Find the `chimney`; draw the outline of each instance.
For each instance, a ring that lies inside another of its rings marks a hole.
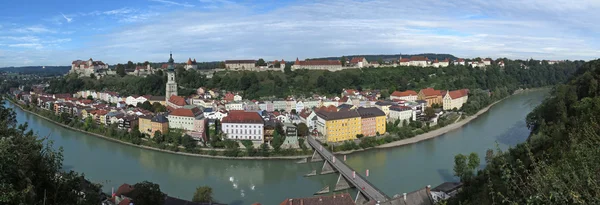
[[[407,196],[406,198],[407,194],[405,193],[403,193],[403,198],[405,202],[406,200]]]

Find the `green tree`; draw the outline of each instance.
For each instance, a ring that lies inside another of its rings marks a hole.
[[[259,58],[255,65],[258,66],[265,66],[266,65],[266,61],[265,63],[264,59],[260,58],[260,60]]]
[[[197,188],[192,199],[193,202],[205,203],[209,203],[214,201],[213,195],[213,191],[211,187],[206,186],[202,186]]]
[[[120,77],[124,77],[126,75],[125,66],[121,64],[117,64],[116,68],[116,72]]]
[[[88,76],[92,79],[96,79],[96,75],[92,73],[93,74],[91,74]]]
[[[461,181],[463,181],[467,180],[470,176],[469,168],[467,164],[467,157],[461,154],[459,154],[455,156],[454,175],[455,176],[459,177]]]
[[[134,189],[131,193],[132,198],[135,204],[154,205],[163,205],[166,195],[160,191],[160,185],[151,182],[145,181],[144,182],[138,183],[134,185]]]
[[[277,130],[276,129],[273,135],[273,140],[271,141],[271,145],[273,148],[275,152],[279,152],[281,147],[285,141],[285,137],[281,134],[279,132],[281,131]]]
[[[344,56],[343,55],[340,59],[340,61],[342,65],[342,66],[346,66],[346,64],[347,58]]]
[[[145,110],[152,111],[154,111],[154,107],[152,105],[149,101],[146,101],[142,103],[138,103],[137,106],[137,107],[141,108]]]
[[[194,150],[197,146],[197,142],[190,136],[186,134],[186,135],[183,136],[181,140],[182,141],[181,144],[185,147],[186,151],[190,152],[190,151]]]
[[[473,152],[469,155],[468,160],[468,168],[474,172],[476,172],[479,167],[480,163],[480,159],[477,153]]]
[[[298,136],[302,137],[304,136],[308,136],[309,130],[308,126],[304,123],[299,123],[297,126]]]
[[[244,146],[248,155],[248,156],[252,156],[256,155],[256,149],[255,149],[253,144],[252,141],[248,140],[242,140],[242,143]]]
[[[160,144],[164,142],[165,140],[163,135],[160,131],[156,131],[154,134],[153,141],[154,139],[155,143]]]
[[[270,153],[269,150],[270,149],[268,144],[267,143],[263,143],[262,145],[261,143],[260,150],[260,155],[266,157],[268,157]]]
[[[153,103],[152,104],[152,111],[156,113],[165,112],[166,112],[166,107],[159,103],[160,102],[155,102]]]
[[[436,117],[436,114],[433,108],[432,107],[429,107],[425,108],[424,112],[425,116],[428,120],[430,120]]]

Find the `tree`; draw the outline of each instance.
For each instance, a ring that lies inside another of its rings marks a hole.
[[[461,181],[465,181],[470,177],[469,172],[469,168],[467,164],[467,161],[466,156],[462,155],[463,154],[459,154],[455,156],[454,175],[455,176],[459,177]]]
[[[197,142],[190,136],[186,134],[186,135],[183,136],[181,140],[182,141],[181,143],[185,148],[187,152],[194,150],[197,146]]]
[[[125,66],[121,64],[117,64],[116,68],[116,72],[120,77],[124,77],[126,75]]]
[[[223,69],[226,68],[226,64],[223,62],[219,62],[217,66],[217,68]]]
[[[429,120],[430,120],[436,117],[436,114],[433,108],[431,107],[427,107],[426,109],[425,107],[424,114],[425,112],[425,117]]]
[[[127,69],[131,70],[135,69],[135,65],[132,61],[128,61],[126,67]]]
[[[469,155],[468,160],[469,158],[468,165],[469,169],[473,172],[476,172],[479,167],[480,163],[480,159],[477,153],[473,152]]]
[[[346,66],[346,64],[347,58],[344,56],[343,55],[340,59],[340,61],[342,65],[342,66]]]
[[[300,123],[300,125],[299,123],[297,127],[298,135],[298,136],[302,137],[304,136],[308,136],[309,130],[308,126],[304,123]]]
[[[255,65],[258,66],[265,66],[266,65],[266,61],[265,63],[264,59],[260,58],[260,60],[259,58]]]
[[[291,73],[292,73],[291,67],[292,68],[291,64],[287,63],[286,62],[284,69],[284,73],[287,75]]]
[[[253,142],[249,140],[242,140],[242,143],[244,146],[249,157],[250,156],[254,156],[256,154],[256,150],[254,148]]]
[[[362,134],[357,134],[356,137],[358,139],[360,139],[364,137],[364,135]]]
[[[44,200],[48,204],[82,204],[89,205],[101,203],[100,192],[101,194],[100,185],[90,183],[81,175],[73,171],[67,172],[63,171],[63,156],[62,149],[54,150],[52,146],[52,142],[45,138],[41,138],[35,135],[33,131],[29,129],[27,123],[18,125],[16,119],[16,115],[11,109],[7,108],[0,104],[0,154],[0,176],[2,176],[0,182],[0,204],[43,204]],[[84,199],[79,193],[81,192],[86,195]]]
[[[89,100],[94,100],[93,96],[89,95],[85,98]]]
[[[132,198],[135,204],[154,205],[164,205],[165,194],[161,192],[159,185],[148,181],[143,181],[145,182],[138,183],[134,185],[134,189],[131,193]]]
[[[270,156],[269,155],[269,145],[267,143],[263,143],[262,145],[261,143],[260,150],[260,155],[266,157]]]
[[[159,144],[163,143],[165,139],[164,138],[163,134],[159,131],[156,131],[154,134],[153,140],[158,144]]]
[[[273,140],[271,141],[271,145],[273,148],[275,152],[279,152],[281,147],[283,144],[285,140],[285,136],[281,135],[279,130],[276,129],[273,135]]]
[[[192,199],[193,202],[205,203],[209,203],[214,201],[213,196],[213,191],[211,187],[206,186],[202,186],[197,188]]]
[[[155,102],[153,103],[152,104],[152,111],[156,113],[165,112],[166,112],[166,107],[159,103],[160,102]]]
[[[96,79],[95,73],[94,75],[93,73],[89,75],[90,78],[95,79]]]
[[[142,103],[138,103],[137,107],[139,107],[146,110],[150,111],[154,111],[154,107],[152,105],[149,101],[146,101]]]

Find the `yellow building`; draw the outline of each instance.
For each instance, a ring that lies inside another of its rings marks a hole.
[[[140,116],[139,119],[139,131],[144,134],[150,135],[154,134],[152,132],[152,127],[151,116]]]
[[[316,121],[317,130],[325,136],[327,142],[337,142],[356,139],[356,135],[362,134],[361,120],[360,116],[356,110],[347,110],[349,111],[329,112],[323,111],[319,111],[316,113],[318,118],[317,123]]]
[[[152,125],[151,126],[151,138],[153,138],[155,133],[155,132],[159,131],[163,134],[167,133],[169,129],[169,122],[165,115],[159,114],[152,118],[151,121]]]
[[[433,104],[442,105],[443,103],[442,99],[443,97],[442,91],[433,89],[434,88],[425,88],[427,89],[422,89],[418,94],[418,100],[425,100],[427,103],[427,107],[431,107]]]

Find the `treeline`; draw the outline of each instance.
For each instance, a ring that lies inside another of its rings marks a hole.
[[[600,61],[596,60],[587,63],[578,70],[575,77],[569,80],[568,84],[555,86],[550,97],[528,115],[526,121],[531,133],[527,141],[505,152],[488,150],[486,159],[488,166],[473,177],[463,177],[464,186],[462,191],[448,204],[600,204],[600,138],[600,126],[597,119],[600,114],[600,89],[597,84],[600,79]]]
[[[344,88],[367,89],[377,89],[382,91],[383,97],[387,97],[393,90],[419,89],[427,87],[444,90],[463,89],[461,88],[491,90],[503,88],[510,92],[520,88],[526,88],[553,85],[564,81],[584,62],[580,61],[567,62],[551,65],[537,61],[511,61],[505,59],[505,69],[492,64],[485,69],[463,66],[450,66],[445,68],[397,67],[368,68],[364,69],[352,69],[335,72],[301,70],[281,72],[251,72],[247,71],[235,72],[220,72],[208,79],[198,71],[192,70],[187,71],[180,67],[176,69],[180,95],[191,94],[199,87],[215,88],[243,92],[244,97],[256,99],[267,96],[285,97],[289,95],[306,95],[315,94],[338,95]],[[165,75],[152,75],[144,78],[131,76],[111,76],[98,80],[71,76],[51,81],[49,91],[54,93],[73,92],[86,89],[118,91],[122,94],[139,94],[164,95],[166,79]],[[521,63],[528,66],[528,70],[522,67]]]
[[[45,66],[47,67],[39,66],[28,66],[24,67],[10,67],[0,68],[0,72],[10,72],[22,74],[34,74],[40,76],[44,76],[63,75],[67,73],[68,73],[71,68],[71,66]]]

